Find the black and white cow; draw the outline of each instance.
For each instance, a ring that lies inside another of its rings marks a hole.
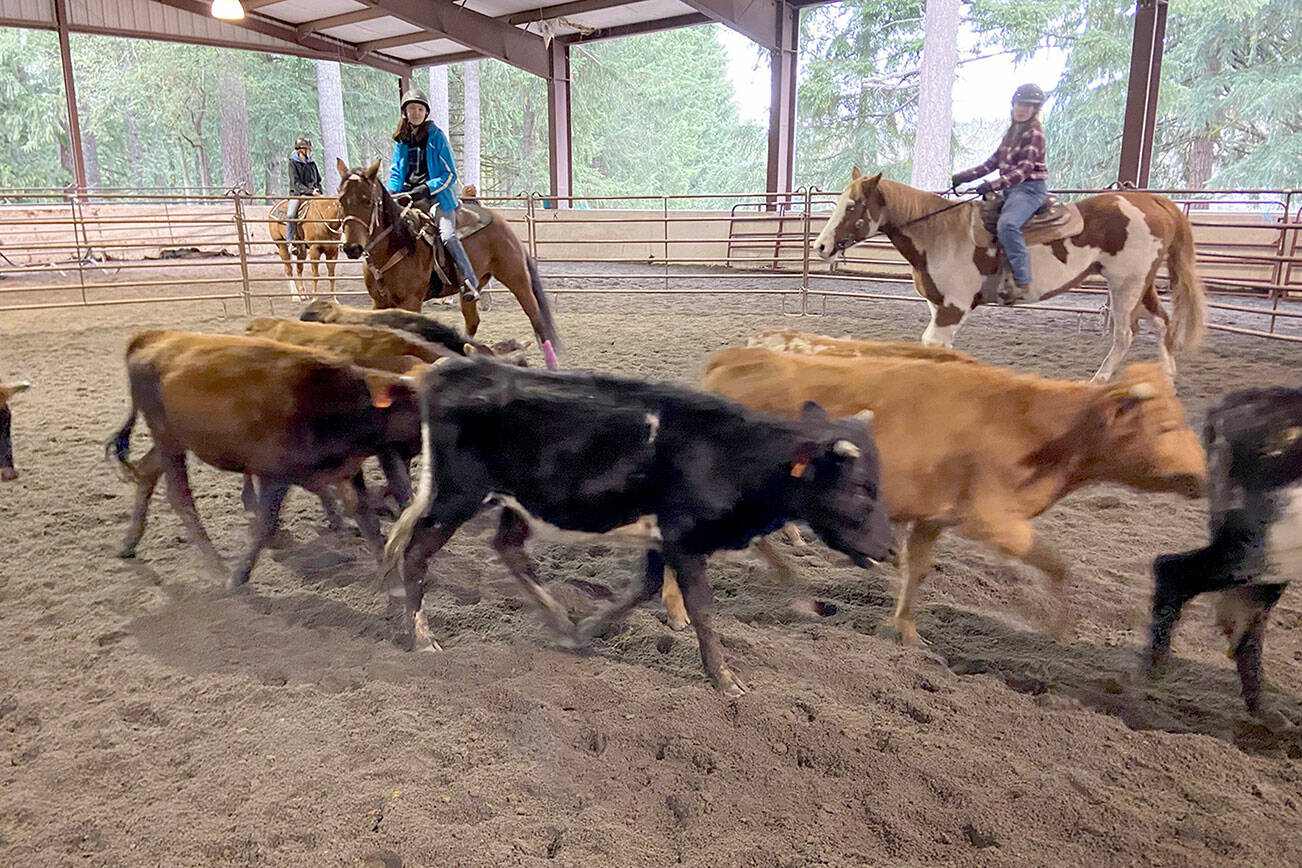
[[[1250,714],[1261,715],[1261,653],[1267,619],[1290,579],[1302,573],[1302,389],[1273,388],[1232,393],[1209,412],[1204,431],[1212,485],[1209,546],[1192,551],[1160,556],[1154,562],[1155,577],[1149,662],[1152,669],[1158,667],[1168,655],[1171,633],[1185,603],[1202,592],[1221,592],[1216,605],[1216,621],[1227,639],[1240,677],[1243,697]]]
[[[428,628],[420,614],[429,558],[490,500],[505,504],[493,544],[512,572],[544,608],[550,625],[569,639],[582,641],[660,590],[666,565],[676,571],[698,639],[704,668],[722,692],[736,696],[745,690],[723,661],[707,608],[711,593],[705,574],[706,558],[719,549],[737,549],[793,520],[804,520],[823,540],[861,566],[893,556],[891,528],[878,503],[879,464],[876,449],[864,419],[830,419],[812,403],[798,421],[756,413],[722,398],[686,388],[582,373],[533,371],[482,361],[452,359],[427,372],[421,387],[423,466],[418,495],[391,531],[386,549],[387,570],[401,569],[407,603],[400,640],[409,647],[415,637],[429,643]],[[649,546],[645,577],[622,602],[575,627],[565,610],[544,591],[523,548],[532,524],[544,523],[562,531],[604,533],[646,520],[655,520],[657,541]]]

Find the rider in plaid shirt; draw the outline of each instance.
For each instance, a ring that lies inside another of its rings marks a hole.
[[[1012,121],[999,147],[991,157],[978,166],[954,174],[951,179],[954,187],[983,176],[997,169],[1000,175],[991,181],[982,182],[974,191],[982,195],[995,191],[1006,190],[997,226],[997,234],[1013,274],[1017,298],[1026,294],[1031,280],[1030,263],[1022,227],[1047,199],[1046,139],[1038,116],[1045,99],[1044,91],[1035,84],[1024,84],[1015,91],[1012,102]]]

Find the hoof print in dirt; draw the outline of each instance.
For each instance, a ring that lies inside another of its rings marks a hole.
[[[966,839],[974,848],[981,849],[1001,846],[993,834],[987,833],[980,830],[971,824],[966,824],[963,828],[963,833]]]

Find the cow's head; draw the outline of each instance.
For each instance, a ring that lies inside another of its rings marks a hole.
[[[1197,435],[1188,425],[1183,408],[1176,396],[1173,385],[1156,364],[1137,364],[1127,368],[1120,382],[1109,386],[1097,395],[1091,427],[1098,431],[1098,441],[1087,446],[1093,454],[1098,476],[1145,491],[1165,491],[1179,493],[1191,498],[1204,496],[1208,481],[1208,469],[1205,453]],[[1091,436],[1091,432],[1081,432],[1083,436]]]
[[[18,474],[13,465],[11,433],[11,412],[8,406],[9,400],[15,395],[28,389],[30,384],[23,382],[19,382],[11,385],[0,384],[0,481],[11,481],[18,478]]]
[[[832,420],[813,402],[805,404],[801,419],[811,437],[793,458],[790,474],[799,480],[797,500],[805,520],[825,543],[848,556],[859,566],[895,558],[893,535],[887,515],[879,501],[880,467],[878,453],[869,429],[871,414],[862,414],[858,417]]]
[[[528,367],[524,348],[516,339],[507,339],[488,345],[472,341],[465,342],[463,346],[463,355],[468,356],[476,355],[491,358],[496,362],[511,366]]]
[[[384,195],[383,187],[378,180],[379,160],[367,168],[351,169],[340,159],[336,162],[341,179],[338,194],[343,223],[342,246],[344,252],[350,259],[356,259],[362,255],[379,225],[379,217]]]
[[[338,320],[342,306],[336,302],[322,299],[318,299],[311,302],[304,308],[299,317],[300,321],[331,323]]]
[[[846,249],[876,233],[880,226],[886,207],[884,195],[880,189],[881,173],[871,177],[866,176],[854,166],[850,183],[843,191],[831,216],[813,243],[814,252],[821,258],[829,261],[842,254]]]

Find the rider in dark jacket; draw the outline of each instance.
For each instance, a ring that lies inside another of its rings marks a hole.
[[[299,137],[295,144],[295,149],[289,158],[290,192],[291,197],[322,195],[322,182],[320,172],[311,157],[312,143],[307,137]],[[288,202],[286,217],[286,240],[293,243],[298,227],[297,216],[303,203],[303,199],[291,198]]]
[[[401,98],[402,118],[393,138],[395,142],[387,188],[393,194],[408,194],[413,205],[427,211],[432,199],[435,206],[434,213],[440,237],[462,275],[461,295],[464,300],[475,301],[479,296],[478,278],[455,230],[455,213],[459,205],[455,190],[457,179],[450,144],[445,133],[428,119],[429,103],[420,91],[410,91]]]

